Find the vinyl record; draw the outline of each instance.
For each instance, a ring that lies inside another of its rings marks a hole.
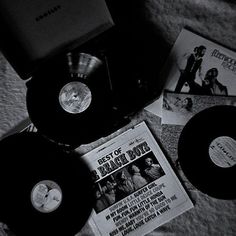
[[[73,57],[69,54],[54,61],[49,63],[41,72],[34,76],[28,84],[27,97],[27,107],[30,118],[39,131],[50,139],[59,143],[77,146],[81,144],[85,144],[93,141],[105,135],[109,132],[112,125],[112,118],[109,82],[103,61],[90,54],[80,53],[77,58]]]
[[[235,185],[236,171],[236,128],[235,124],[236,118],[236,107],[230,106],[213,106],[215,107],[208,108],[198,113],[190,119],[183,129],[179,139],[178,148],[178,153],[180,164],[186,176],[189,180],[196,188],[210,196],[221,199],[235,199],[236,197]]]
[[[4,222],[17,236],[62,235],[74,236],[84,225],[90,215],[93,206],[94,200],[92,196],[92,181],[90,177],[90,173],[85,163],[80,160],[77,154],[65,152],[53,143],[35,133],[21,133],[4,138],[0,143],[1,157],[0,186],[1,186],[0,203],[0,222]]]

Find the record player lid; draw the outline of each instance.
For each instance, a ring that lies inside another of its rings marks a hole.
[[[72,0],[68,1],[62,0],[55,0],[47,1],[39,0],[31,1],[27,0],[21,1],[14,0],[10,1],[6,0],[0,0],[0,20],[2,35],[1,33],[0,46],[2,51],[10,63],[22,79],[28,79],[40,66],[46,59],[67,51],[71,50],[81,45],[87,41],[99,35],[109,29],[113,24],[111,16],[104,0]]]

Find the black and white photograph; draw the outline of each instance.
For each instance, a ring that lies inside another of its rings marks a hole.
[[[149,183],[158,179],[164,175],[165,173],[153,154],[154,153],[150,153],[146,155],[135,161],[107,177],[96,183],[94,187],[94,192],[96,199],[95,207],[95,211],[98,213],[103,210],[107,208],[126,197],[132,194],[132,193],[145,186]]]
[[[236,174],[236,43],[236,2],[231,0],[182,0],[178,1],[162,0],[117,1],[111,0],[33,0],[0,0],[0,164],[0,236],[173,236],[222,236],[236,236],[236,197],[234,189]]]

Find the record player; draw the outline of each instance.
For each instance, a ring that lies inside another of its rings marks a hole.
[[[1,196],[0,200],[10,204],[0,205],[0,220],[8,224],[11,229],[20,235],[35,235],[34,228],[40,228],[39,235],[55,232],[71,235],[80,230],[87,219],[92,208],[91,187],[89,172],[73,153],[74,148],[82,144],[86,144],[109,134],[129,122],[131,116],[146,104],[153,97],[155,88],[150,82],[146,68],[142,62],[143,56],[130,34],[118,18],[111,3],[107,6],[105,0],[52,0],[48,2],[40,0],[33,1],[0,0],[0,20],[3,33],[0,40],[1,50],[21,79],[26,81],[27,89],[27,107],[30,119],[37,128],[37,133],[20,133],[9,136],[0,141],[1,150],[8,155],[2,156],[1,160],[7,173],[6,177],[2,171],[0,182],[8,192]],[[68,211],[73,207],[73,203],[81,218],[79,224],[71,220]],[[31,227],[25,228],[20,216],[25,209]],[[21,193],[19,199],[22,204],[18,205],[14,198],[15,193]],[[70,201],[75,191],[78,202]],[[86,202],[83,209],[84,213],[79,212],[83,202]],[[76,185],[82,186],[83,193],[80,197],[81,192]],[[11,174],[13,170],[18,178]],[[114,25],[112,14],[116,19]],[[68,228],[72,231],[64,233]],[[65,227],[57,229],[58,225]],[[108,7],[114,12],[109,12]]]
[[[121,23],[111,3],[103,1],[86,0],[74,1],[54,0],[49,3],[39,0],[32,2],[26,0],[22,3],[0,0],[2,24],[4,35],[1,40],[1,48],[5,56],[22,79],[27,81],[27,107],[30,118],[40,133],[56,143],[72,147],[91,142],[114,131],[129,121],[129,117],[145,105],[148,101],[154,97],[154,87],[149,82],[149,78],[144,77],[149,74],[140,72],[140,61],[140,50],[136,46]],[[109,9],[113,10],[111,16]],[[112,15],[116,20],[115,24]]]

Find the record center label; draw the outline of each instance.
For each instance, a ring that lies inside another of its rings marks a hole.
[[[59,102],[61,106],[66,112],[74,114],[82,113],[84,111],[90,106],[92,99],[92,95],[90,89],[83,83],[77,81],[73,81],[66,84],[61,90],[59,94]]]
[[[209,147],[209,153],[210,157],[214,164],[215,164],[220,167],[224,168],[228,168],[234,166],[236,163],[236,142],[233,138],[226,136],[222,136],[218,137],[212,141]]]
[[[48,180],[44,180],[36,184],[33,189],[31,193],[31,202],[35,209],[43,213],[48,213],[56,210],[59,206],[62,200],[62,192],[58,184],[57,184],[53,181]]]

